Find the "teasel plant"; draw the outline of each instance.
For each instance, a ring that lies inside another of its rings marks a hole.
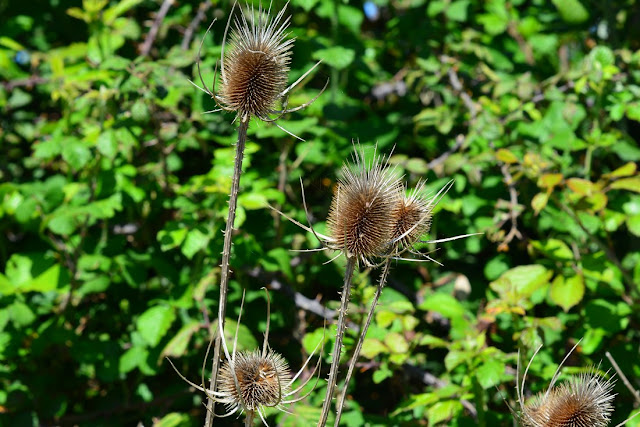
[[[614,410],[613,401],[616,394],[612,393],[615,382],[614,376],[607,377],[609,372],[601,373],[599,365],[587,368],[585,372],[570,377],[557,385],[561,372],[562,366],[581,342],[581,339],[572,348],[558,366],[546,390],[537,394],[526,401],[524,397],[526,379],[529,369],[542,345],[535,350],[522,376],[522,380],[520,384],[520,351],[518,355],[516,395],[520,411],[516,412],[510,406],[510,409],[522,426],[527,427],[604,427],[609,425]],[[636,414],[615,426],[619,427],[624,425],[638,414]]]
[[[207,87],[200,68],[200,58],[204,41],[215,21],[210,24],[199,46],[196,63],[199,78],[202,86],[192,83],[197,88],[210,96],[219,107],[204,114],[225,111],[235,114],[234,122],[238,121],[238,137],[235,150],[234,166],[227,219],[224,234],[221,266],[220,295],[218,310],[218,320],[223,323],[226,311],[227,292],[230,275],[230,263],[233,227],[235,219],[244,152],[250,119],[254,118],[271,123],[296,138],[301,139],[279,125],[277,121],[285,114],[301,110],[314,102],[328,84],[309,102],[294,108],[288,108],[288,96],[291,90],[303,80],[319,65],[320,61],[289,86],[287,85],[291,53],[294,41],[287,32],[290,22],[290,16],[284,16],[288,3],[272,17],[271,5],[265,10],[260,2],[257,11],[248,5],[235,17],[233,28],[229,32],[236,5],[234,1],[224,32],[220,60],[220,88],[216,91],[217,75],[217,64],[212,87]],[[218,336],[215,340],[210,391],[213,392],[218,374],[222,337]],[[206,427],[211,425],[214,412],[214,401],[210,399]],[[229,33],[229,43],[227,47],[227,37]]]
[[[401,260],[408,261],[431,261],[439,265],[443,265],[425,253],[420,252],[416,247],[417,243],[428,244],[441,243],[477,235],[482,233],[465,234],[443,239],[421,240],[429,232],[434,209],[438,203],[450,189],[455,181],[451,180],[432,196],[424,191],[426,181],[420,180],[414,189],[408,190],[405,185],[401,194],[396,200],[391,215],[388,220],[392,226],[392,231],[385,253],[381,254],[382,262],[382,269],[368,313],[349,363],[342,392],[338,397],[336,408],[335,427],[339,425],[349,384],[381,294],[386,284],[392,262]],[[402,256],[407,252],[418,258],[406,258]]]
[[[343,165],[331,203],[327,220],[328,235],[319,234],[310,226],[304,225],[275,209],[279,213],[302,228],[313,233],[322,244],[321,249],[335,250],[339,252],[331,261],[344,254],[347,260],[342,290],[336,336],[325,399],[318,426],[326,425],[336,384],[340,355],[345,328],[345,322],[353,274],[357,263],[370,268],[384,266],[367,321],[361,333],[355,354],[352,358],[345,387],[345,391],[361,348],[376,305],[389,271],[391,261],[401,259],[402,254],[407,251],[418,253],[413,246],[428,231],[433,207],[451,187],[452,180],[431,199],[422,195],[423,183],[408,195],[394,167],[388,165],[389,158],[378,154],[376,149],[369,163],[365,161],[364,150],[356,145],[352,158],[354,163]],[[335,424],[339,423],[344,397],[343,393],[337,406]],[[464,235],[449,239],[433,240],[427,243],[436,243],[470,236]],[[304,208],[309,222],[307,207],[303,187],[302,192]],[[422,255],[432,261],[428,255]]]
[[[272,407],[287,413],[286,405],[294,404],[306,398],[317,386],[319,375],[322,358],[321,354],[310,376],[298,387],[293,389],[293,384],[307,367],[312,358],[324,342],[324,336],[296,374],[292,375],[289,365],[283,356],[271,349],[268,342],[270,323],[270,301],[268,291],[264,288],[267,293],[267,316],[262,348],[249,351],[237,351],[238,336],[244,304],[244,291],[231,351],[224,338],[222,321],[217,322],[217,336],[222,336],[222,346],[226,359],[220,369],[217,386],[214,390],[207,389],[204,374],[213,339],[209,342],[202,367],[201,385],[195,384],[180,373],[171,360],[167,358],[172,367],[184,381],[207,396],[208,400],[225,405],[226,413],[214,415],[219,418],[228,417],[235,414],[244,415],[244,426],[253,426],[257,418],[267,427],[265,408]],[[293,397],[304,389],[315,376],[314,386],[300,397]]]

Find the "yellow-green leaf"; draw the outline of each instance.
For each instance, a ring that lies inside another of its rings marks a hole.
[[[496,154],[496,159],[504,163],[509,164],[518,163],[518,158],[510,151],[506,149],[499,149]]]
[[[546,207],[549,199],[549,194],[547,193],[537,193],[533,198],[531,202],[531,205],[534,210],[536,216],[537,215]]]
[[[567,180],[567,186],[574,192],[580,195],[584,196],[588,196],[592,194],[595,190],[595,185],[590,181],[584,179],[578,178],[571,178]]]
[[[607,174],[603,175],[604,177],[609,178],[617,178],[626,177],[634,175],[637,169],[636,163],[632,162],[628,162],[628,163]]]
[[[556,277],[551,286],[550,291],[550,297],[553,302],[561,307],[566,312],[581,301],[585,292],[584,278],[580,275],[576,275],[566,279],[561,276]]]
[[[609,186],[613,189],[622,189],[636,192],[640,193],[640,176],[634,176],[636,177],[625,178],[615,181]]]

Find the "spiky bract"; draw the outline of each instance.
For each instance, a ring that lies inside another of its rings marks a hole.
[[[328,244],[329,248],[341,250],[349,257],[354,257],[369,266],[371,258],[382,255],[389,250],[393,227],[390,219],[398,200],[401,196],[401,185],[399,180],[388,166],[387,161],[383,158],[375,155],[369,166],[365,164],[362,153],[358,153],[356,148],[353,165],[345,163],[342,168],[337,187],[331,203],[327,223],[330,232],[331,240]]]
[[[225,110],[236,111],[241,120],[245,120],[252,116],[256,116],[264,120],[268,120],[268,115],[281,95],[287,84],[291,51],[294,39],[285,40],[290,17],[284,18],[284,8],[272,20],[260,6],[256,14],[252,8],[248,11],[242,11],[239,18],[235,17],[235,27],[230,36],[230,45],[223,58],[222,81],[219,100]]]
[[[287,361],[280,355],[270,349],[264,357],[259,350],[236,353],[236,360],[231,364],[227,362],[221,367],[218,392],[219,396],[218,401],[227,405],[227,411],[234,411],[238,408],[243,410],[256,411],[262,406],[277,407],[290,392],[291,373]],[[235,378],[231,368],[235,371]]]
[[[423,235],[429,231],[431,223],[431,212],[434,206],[433,202],[421,194],[425,182],[420,182],[417,187],[408,194],[399,198],[392,212],[391,218],[392,226],[392,240],[400,249],[410,249]]]
[[[546,392],[540,393],[528,401],[522,409],[521,419],[524,426],[529,427],[603,427],[608,425],[613,408],[612,401],[615,395],[611,393],[615,382],[610,379],[606,380],[595,371],[571,377],[566,381]]]

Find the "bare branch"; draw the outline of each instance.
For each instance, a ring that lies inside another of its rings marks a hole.
[[[174,0],[164,0],[158,12],[150,30],[146,37],[144,42],[140,50],[140,56],[147,56],[149,53],[159,30],[159,28]]]

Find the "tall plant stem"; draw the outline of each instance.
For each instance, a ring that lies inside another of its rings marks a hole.
[[[228,285],[229,281],[230,271],[229,265],[232,241],[233,227],[236,211],[240,179],[242,172],[242,164],[246,142],[249,119],[241,121],[238,130],[238,140],[236,146],[235,160],[231,191],[230,194],[228,216],[225,230],[222,256],[221,271],[220,294],[218,312],[218,322],[222,322],[222,330],[224,330]],[[216,387],[218,371],[220,362],[221,343],[224,338],[221,334],[217,334],[215,341],[212,371],[209,391],[212,396]],[[209,397],[207,405],[207,413],[204,427],[211,427],[213,423],[215,405],[215,401]]]
[[[332,356],[332,361],[327,386],[327,390],[324,401],[321,416],[318,423],[318,427],[324,427],[326,424],[336,383],[343,338],[345,330],[345,320],[350,294],[353,275],[356,263],[356,257],[348,257],[344,278],[344,283],[342,293],[337,326],[336,338]]]
[[[367,332],[372,320],[379,298],[386,283],[390,267],[390,259],[387,259],[384,265],[378,284],[376,291],[374,295],[368,315],[360,335],[355,349],[349,364],[348,370],[343,388],[343,391],[339,397],[336,409],[336,416],[334,426],[338,427],[340,420],[350,380],[363,345]]]

